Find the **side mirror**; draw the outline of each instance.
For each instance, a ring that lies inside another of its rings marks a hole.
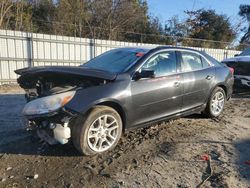
[[[138,80],[144,78],[155,78],[155,71],[153,70],[143,70],[140,72],[136,72],[134,78],[136,80]]]

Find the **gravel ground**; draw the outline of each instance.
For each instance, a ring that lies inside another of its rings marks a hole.
[[[30,133],[26,132],[22,122],[21,111],[25,103],[23,92],[17,87],[8,87],[0,90],[0,183],[0,187],[198,187],[204,182],[203,187],[250,187],[250,93],[243,94],[234,96],[227,104],[224,112],[221,117],[214,119],[210,119],[204,118],[200,115],[195,115],[168,122],[164,122],[152,125],[151,127],[128,132],[122,138],[118,146],[112,151],[92,157],[80,156],[71,144],[50,146],[32,139]]]

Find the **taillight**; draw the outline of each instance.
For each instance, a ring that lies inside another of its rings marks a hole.
[[[230,72],[233,74],[234,74],[234,68],[229,67]]]

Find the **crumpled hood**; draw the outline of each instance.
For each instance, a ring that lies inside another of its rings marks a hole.
[[[103,71],[84,67],[79,67],[65,66],[47,66],[43,67],[37,67],[27,68],[15,70],[15,73],[21,75],[21,77],[24,76],[41,76],[52,73],[64,74],[70,75],[74,75],[86,77],[96,78],[108,80],[113,80],[115,79],[117,75],[113,73]]]
[[[84,67],[59,66],[58,66],[49,66],[45,67],[36,67],[20,69],[15,71],[15,73],[21,75],[17,80],[17,81],[21,87],[25,89],[34,88],[39,81],[39,83],[43,82],[43,84],[50,83],[54,83],[53,87],[60,85],[78,85],[81,83],[85,82],[87,80],[91,81],[89,80],[100,82],[111,81],[115,80],[117,75],[113,73],[108,72]]]
[[[250,56],[236,56],[236,57],[225,59],[221,62],[250,62]]]

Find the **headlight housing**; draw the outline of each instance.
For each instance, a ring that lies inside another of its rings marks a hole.
[[[40,98],[32,101],[26,104],[23,110],[23,114],[26,115],[35,115],[44,114],[56,111],[57,110],[65,105],[74,97],[75,93],[75,91],[71,91],[67,92]]]

